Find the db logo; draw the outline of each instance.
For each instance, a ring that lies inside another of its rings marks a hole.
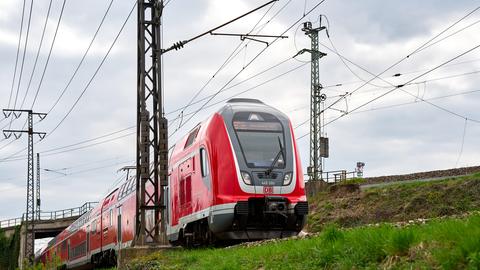
[[[263,193],[266,194],[273,194],[274,190],[273,186],[264,186],[263,189]]]

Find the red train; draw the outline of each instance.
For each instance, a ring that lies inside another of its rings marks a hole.
[[[173,245],[196,246],[217,241],[262,239],[292,236],[298,234],[305,224],[308,208],[304,188],[303,174],[291,123],[286,115],[260,101],[252,99],[233,99],[217,112],[197,126],[176,144],[171,153],[169,164],[169,185],[167,189],[167,238]],[[115,264],[118,250],[132,245],[135,228],[135,178],[131,177],[114,190],[91,211],[83,216],[51,241],[41,255],[41,260],[45,262],[56,256],[68,268],[86,264]]]

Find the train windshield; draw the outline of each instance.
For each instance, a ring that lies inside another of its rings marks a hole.
[[[284,134],[282,125],[277,118],[270,114],[263,113],[239,112],[234,117],[233,125],[245,159],[248,167],[253,168],[267,168],[271,167],[276,168],[285,168],[284,145]]]

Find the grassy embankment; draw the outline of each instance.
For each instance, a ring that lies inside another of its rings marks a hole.
[[[307,229],[311,232],[321,231],[326,225],[334,223],[341,227],[348,227],[385,222],[393,222],[406,221],[414,219],[456,215],[480,209],[480,173],[472,175],[431,182],[400,183],[389,186],[360,190],[357,185],[352,184],[340,185],[333,187],[328,191],[317,194],[309,200],[311,207]]]
[[[433,268],[456,269],[480,269],[480,214],[476,214],[464,219],[442,219],[430,221],[426,224],[417,224],[399,228],[393,225],[368,226],[345,229],[340,229],[334,226],[327,227],[318,235],[307,239],[278,241],[255,246],[241,246],[225,249],[206,249],[185,251],[181,250],[156,253],[148,257],[132,262],[131,269],[346,269],[365,268],[376,269],[380,268],[393,269],[429,269]]]

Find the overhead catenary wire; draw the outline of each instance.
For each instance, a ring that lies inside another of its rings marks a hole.
[[[202,109],[207,109],[215,106],[229,100],[230,99],[251,91],[260,87],[266,84],[276,80],[279,78],[291,73],[307,65],[309,63],[307,62],[308,63],[303,63],[278,75],[274,76],[274,77],[248,88],[247,89],[220,100],[216,102],[209,105],[207,105]],[[183,116],[189,116],[195,114],[195,111],[192,111],[192,112],[184,114]]]
[[[21,19],[18,42],[17,44],[16,57],[14,68],[14,72],[13,76],[9,98],[7,108],[10,108],[12,96],[13,96],[14,87],[16,79],[18,63],[19,55],[20,53],[21,43],[23,32],[23,28],[25,13],[26,0],[23,0],[22,14]]]
[[[30,5],[27,27],[23,49],[21,65],[20,66],[20,70],[15,97],[13,106],[14,110],[16,108],[18,96],[22,79],[24,67],[25,60],[27,52],[28,47],[28,43],[30,31],[31,20],[33,8],[33,4],[34,2],[35,1],[31,0]],[[12,123],[12,121],[9,122]]]
[[[65,8],[66,2],[66,0],[63,0],[63,1],[59,17],[57,23],[53,38],[45,64],[42,73],[40,80],[38,85],[31,105],[30,108],[33,108],[35,104],[44,79],[49,62],[51,58],[51,56],[56,40],[58,32],[63,16]]]
[[[447,64],[475,50],[479,48],[480,44],[479,44],[460,54],[446,61],[423,73],[413,78],[402,84],[398,85],[394,87],[388,91],[368,101],[341,115],[332,119],[324,124],[323,126],[326,126],[344,117],[345,116],[350,114],[383,97],[405,86],[405,85],[414,81],[436,70],[442,66]],[[480,123],[480,120],[478,120],[466,117],[437,105],[427,101],[427,103],[440,109],[453,115],[458,117],[465,118],[471,122]],[[299,139],[306,137],[309,133],[303,135],[298,138]],[[425,98],[420,100],[425,101]]]
[[[405,85],[418,79],[434,71],[443,65],[451,62],[477,49],[480,47],[480,44],[479,44],[464,52],[440,64],[426,72],[423,73],[409,80],[403,84],[399,85],[380,95],[356,107],[347,113],[350,113],[355,111],[391,93],[401,88]],[[465,117],[457,113],[451,111],[439,106],[432,103],[428,103],[440,109],[445,111],[458,117],[465,118],[473,122],[480,123],[480,121],[472,118]],[[330,124],[335,121],[349,114],[344,114],[326,123],[325,122],[325,126]],[[424,99],[421,101],[425,101]]]
[[[66,119],[71,113],[85,93],[89,88],[91,84],[97,75],[99,71],[105,62],[111,51],[115,45],[122,32],[136,7],[137,3],[136,0],[132,8],[128,14],[128,15],[124,21],[120,29],[116,35],[112,43],[93,74],[86,85],[85,86],[81,93],[70,108],[65,115],[55,127],[49,132],[45,138],[46,138],[57,130]]]
[[[76,76],[78,72],[90,50],[100,31],[101,27],[102,27],[107,16],[108,15],[114,1],[115,0],[111,0],[108,5],[106,10],[103,15],[99,24],[90,42],[81,59],[77,65],[74,71],[70,77],[67,83],[63,89],[58,97],[52,105],[47,112],[47,114],[50,114],[54,109],[62,98],[70,86],[72,82]]]
[[[195,100],[218,75],[230,62],[237,57],[242,50],[240,49],[245,40],[241,40],[241,41],[230,54],[220,66],[201,88],[197,91],[195,93],[189,101],[184,107],[176,111],[180,111],[180,113],[177,117],[173,122],[174,122],[178,119],[180,119],[182,115],[184,110],[192,105]],[[276,2],[274,2],[267,10],[248,33],[251,34],[271,10],[275,6]],[[293,0],[290,0],[263,26],[256,32],[258,33],[274,18],[281,12],[285,6],[289,4]],[[247,46],[251,41],[250,40],[246,42]],[[246,46],[242,49],[244,49],[246,54]]]
[[[422,103],[422,101],[420,100],[416,100],[412,101],[392,104],[383,106],[374,107],[369,109],[361,110],[353,112],[350,112],[349,115],[351,115],[370,112],[388,109],[395,108],[403,106]],[[448,98],[458,96],[466,95],[476,93],[480,93],[480,88],[479,90],[475,90],[465,91],[458,93],[439,96],[437,96],[429,98],[425,98],[426,101],[430,101]],[[298,124],[293,129],[297,129],[302,126],[309,122],[309,119],[306,120]],[[336,117],[333,117],[329,119],[333,119]],[[300,107],[304,109],[304,106]]]
[[[465,116],[459,114],[451,110],[447,109],[443,107],[430,102],[403,89],[406,86],[414,83],[418,77],[421,77],[437,69],[443,65],[438,66],[433,69],[426,72],[416,78],[413,79],[403,84],[395,86],[395,85],[388,81],[379,77],[365,68],[359,65],[342,55],[337,52],[339,51],[335,51],[336,54],[341,58],[351,63],[357,67],[373,76],[377,76],[380,80],[391,85],[395,89],[399,89],[405,93],[430,105],[436,108],[456,116],[461,118],[465,118]],[[473,49],[468,51],[445,62],[445,64],[451,62],[467,53],[468,53],[476,49],[475,46]],[[451,75],[446,77],[451,78]],[[476,120],[472,119],[474,121],[478,121]]]
[[[349,92],[350,96],[362,88],[370,82],[374,80],[401,63],[412,56],[416,54],[421,50],[428,45],[433,41],[462,21],[480,9],[480,6],[478,6],[456,21],[434,36],[423,43],[411,52],[404,57],[395,62],[391,65],[381,72],[377,74],[369,80],[353,90],[353,91]],[[331,104],[321,111],[322,114],[325,110],[330,108],[342,100],[344,98],[341,98]]]
[[[120,161],[110,164],[102,166],[99,166],[92,168],[76,171],[74,171],[66,175],[62,175],[54,177],[42,179],[42,181],[47,181],[49,182],[54,180],[71,176],[76,175],[82,174],[99,170],[116,166],[134,162],[131,160],[127,160],[129,161]],[[24,189],[26,185],[21,185],[23,186],[17,186],[9,188],[1,189],[0,192],[3,192],[18,189]]]
[[[49,3],[46,16],[45,17],[45,21],[43,25],[42,32],[38,48],[36,54],[32,70],[30,75],[25,93],[21,103],[20,108],[23,108],[25,102],[28,95],[38,62],[39,57],[42,47],[47,27],[48,21],[50,17],[50,13],[53,0],[50,0]]]
[[[465,140],[467,128],[468,123],[468,119],[466,117],[465,119],[463,131],[463,133],[461,141],[461,145],[459,153],[457,159],[456,158],[455,168],[457,168],[463,153]]]
[[[211,97],[185,121],[183,122],[182,126],[183,126],[187,123],[199,112],[212,100],[219,94],[233,81],[249,66],[261,55],[273,44],[281,38],[277,37],[270,44],[270,45],[264,48],[247,63],[244,68],[243,68],[238,72],[225,84]],[[301,21],[304,17],[308,15],[315,10],[323,3],[325,2],[325,0],[321,0],[321,1],[311,8],[306,14],[302,16],[291,25],[284,31],[279,35],[281,36],[283,35],[287,32]],[[178,129],[172,133],[169,137],[176,133]]]
[[[225,91],[229,90],[238,86],[253,79],[274,69],[284,64],[292,59],[293,59],[293,57],[289,57],[285,59],[276,64],[273,65],[263,70],[248,77],[241,81],[226,88],[225,87]],[[204,101],[214,95],[212,94],[207,96],[203,98],[193,102],[189,105],[195,105]],[[183,106],[185,107],[180,107],[171,111],[166,113],[166,115],[167,115],[184,110],[187,106]]]

